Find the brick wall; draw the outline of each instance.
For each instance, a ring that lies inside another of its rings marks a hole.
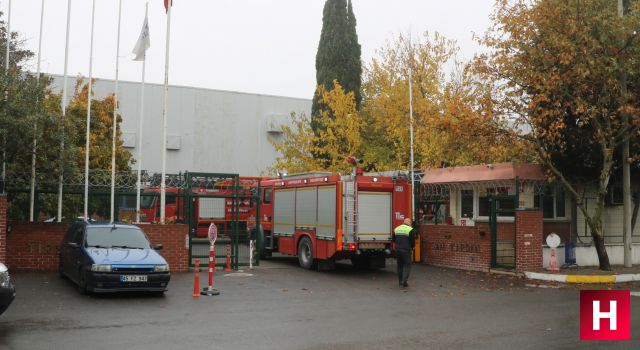
[[[447,225],[421,225],[419,229],[419,233],[421,237],[421,249],[423,262],[437,266],[449,267],[468,270],[489,271],[491,264],[491,237],[490,230],[478,227],[471,227]],[[480,235],[480,231],[485,231],[484,237]]]
[[[6,238],[6,226],[7,198],[5,194],[0,197],[0,262],[5,262],[6,260],[7,247]]]
[[[7,235],[6,243],[7,247],[6,263],[11,270],[51,271],[56,271],[58,266],[58,248],[69,225],[54,223],[32,223],[16,222],[10,224],[10,231]],[[188,250],[185,246],[185,236],[188,232],[188,225],[140,225],[153,244],[162,244],[163,248],[159,253],[167,260],[173,272],[181,272],[188,271]],[[2,241],[0,236],[0,245]]]
[[[143,225],[139,225],[147,235],[152,243],[157,244],[163,244],[163,249],[159,252],[168,262],[173,272],[185,272],[189,271],[189,251],[185,243],[185,237],[188,233],[188,225],[177,224],[169,225],[160,225],[147,224]]]
[[[10,231],[7,235],[7,245],[8,249],[6,263],[10,270],[54,271],[56,271],[58,266],[58,248],[69,225],[56,223],[31,223],[13,222],[9,224]]]
[[[516,210],[516,272],[521,273],[528,271],[536,271],[543,267],[542,247],[543,239],[543,215],[541,210]]]
[[[497,239],[504,241],[509,240],[513,240],[515,231],[514,222],[498,222],[497,227]],[[489,222],[477,222],[476,225],[482,230],[489,233],[491,232]]]

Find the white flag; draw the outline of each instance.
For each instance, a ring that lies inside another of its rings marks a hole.
[[[140,35],[132,52],[136,56],[133,60],[137,61],[141,61],[145,59],[146,51],[150,46],[150,39],[149,32],[148,19],[146,15],[144,21]]]

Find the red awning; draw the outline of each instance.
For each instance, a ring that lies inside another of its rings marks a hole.
[[[433,169],[425,171],[422,181],[423,184],[434,184],[459,183],[504,180],[515,180],[517,176],[522,180],[542,181],[546,179],[545,172],[540,165],[534,164],[496,163],[498,164],[492,164]]]

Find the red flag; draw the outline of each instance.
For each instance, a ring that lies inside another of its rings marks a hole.
[[[168,12],[169,2],[169,0],[164,0],[165,11]],[[171,5],[172,3],[174,1],[171,1]]]

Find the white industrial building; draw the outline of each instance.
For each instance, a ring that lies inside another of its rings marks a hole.
[[[311,99],[304,99],[170,85],[168,107],[167,173],[176,173],[182,171],[228,173],[236,173],[246,176],[266,175],[266,169],[274,163],[276,152],[269,140],[277,140],[281,137],[280,126],[289,122],[291,113],[310,115]],[[141,87],[139,82],[119,81],[119,103],[122,120],[121,127],[124,145],[137,161],[138,149],[142,144],[142,168],[152,172],[161,172],[163,85],[146,83],[145,87],[142,143],[139,137],[139,124]],[[95,98],[102,98],[114,92],[114,80],[96,79],[94,86]],[[68,98],[73,95],[76,77],[68,77]],[[53,76],[55,89],[62,90],[62,76]]]

